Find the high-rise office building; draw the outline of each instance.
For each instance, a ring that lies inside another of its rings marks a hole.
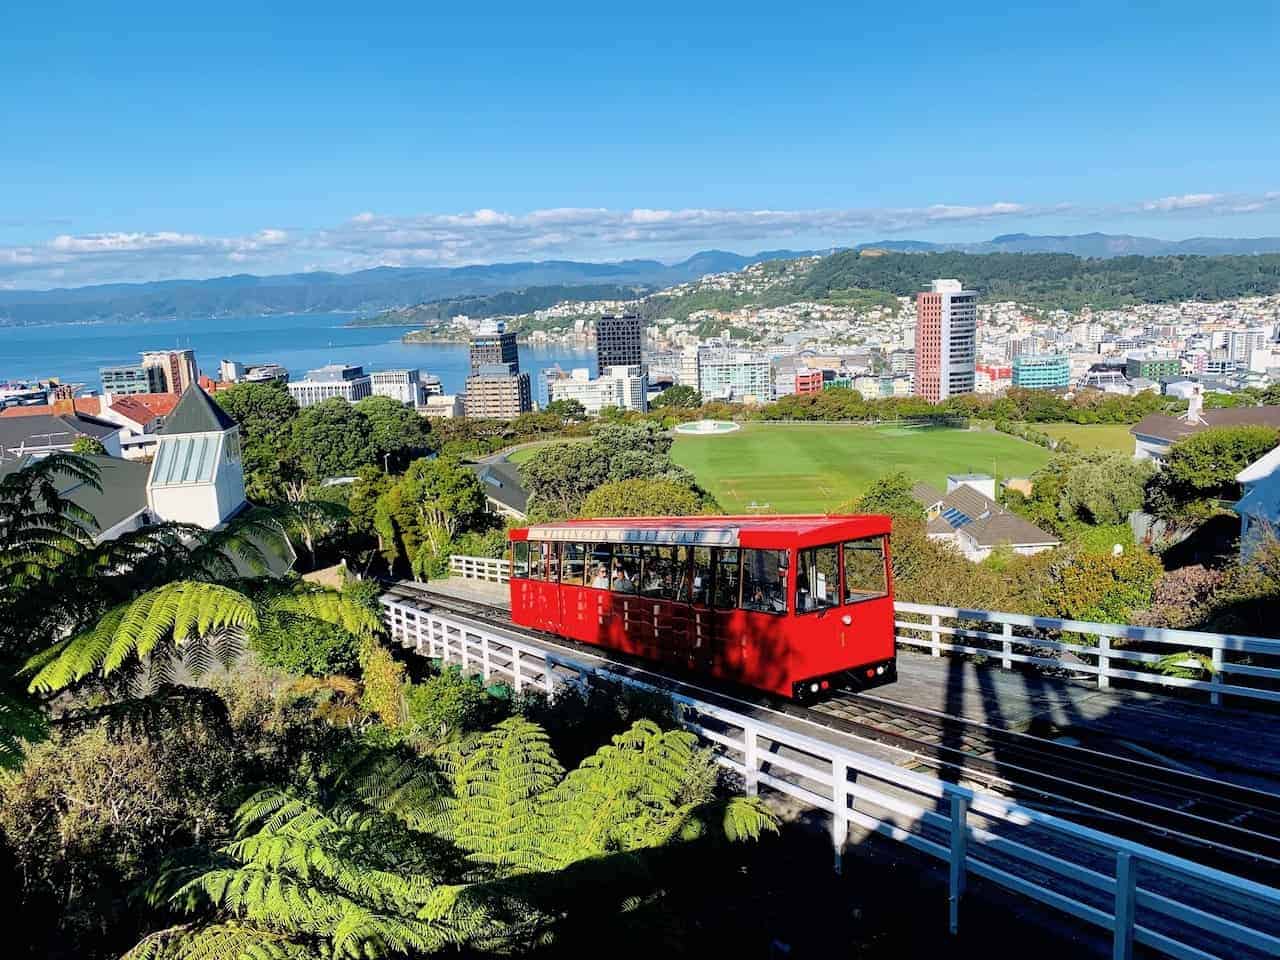
[[[597,352],[597,376],[603,376],[608,368],[614,366],[636,366],[642,364],[643,323],[638,315],[629,314],[620,316],[608,315],[602,316],[596,324]]]
[[[511,419],[532,409],[532,395],[531,380],[528,372],[517,372],[513,363],[483,364],[477,372],[466,379],[464,403],[466,416],[505,419]]]
[[[930,290],[917,294],[917,319],[915,345],[915,395],[936,403],[956,395],[973,393],[975,388],[977,293],[964,290],[957,279],[940,279],[933,282]]]
[[[482,366],[496,364],[513,364],[513,372],[519,372],[518,350],[515,333],[506,331],[503,322],[496,322],[485,326],[472,336],[470,343],[470,371],[473,376],[477,374]]]
[[[192,349],[176,349],[163,351],[150,351],[142,353],[142,366],[148,368],[160,371],[159,376],[163,377],[163,388],[157,392],[181,394],[192,384],[198,382],[199,374]]]

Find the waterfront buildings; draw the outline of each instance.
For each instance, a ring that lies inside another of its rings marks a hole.
[[[163,369],[158,366],[146,366],[140,364],[102,367],[99,371],[102,391],[116,396],[139,394],[168,393]]]
[[[397,400],[404,404],[418,408],[422,406],[426,398],[424,388],[420,380],[419,369],[397,369],[371,372],[369,376],[372,395],[389,397]]]
[[[142,366],[156,372],[152,375],[159,378],[154,389],[140,392],[166,392],[181,395],[189,387],[197,382],[199,374],[192,348],[160,351],[148,351],[141,354]]]
[[[603,376],[606,370],[613,366],[637,366],[643,363],[643,321],[635,314],[603,315],[596,324],[597,352],[597,376]]]
[[[606,407],[640,411],[647,409],[647,381],[641,365],[618,365],[609,367],[604,375],[593,379],[588,368],[576,368],[567,376],[548,382],[550,400],[578,400],[588,415],[596,415]]]
[[[1019,354],[1014,357],[1012,367],[1012,386],[1029,389],[1066,389],[1070,383],[1071,375],[1069,358],[1064,355],[1041,355]]]
[[[431,417],[452,418],[464,416],[464,405],[461,397],[455,394],[429,393],[426,397],[420,412],[425,416]]]
[[[956,395],[973,393],[975,388],[977,305],[977,292],[964,290],[960,281],[952,279],[933,280],[930,290],[919,293],[916,299],[917,320],[915,342],[915,389],[918,396],[935,403]]]
[[[304,380],[288,383],[288,390],[300,407],[305,408],[334,397],[339,397],[353,403],[372,394],[371,379],[359,365],[339,364],[330,364],[323,367],[308,371]]]
[[[501,419],[511,419],[532,409],[532,393],[530,375],[526,372],[519,372],[515,363],[481,364],[476,373],[466,379],[464,406],[467,417],[481,417]]]
[[[518,347],[515,333],[506,331],[504,322],[486,323],[470,339],[470,371],[473,376],[479,373],[481,366],[497,364],[512,364],[514,372],[519,373]]]

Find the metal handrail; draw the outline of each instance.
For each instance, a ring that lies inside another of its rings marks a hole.
[[[392,638],[424,655],[460,664],[488,679],[509,680],[518,692],[531,687],[550,693],[563,683],[588,683],[598,678],[662,692],[678,707],[684,726],[718,749],[717,761],[741,775],[749,794],[765,787],[831,814],[831,836],[838,869],[852,826],[896,840],[948,864],[950,925],[955,932],[967,877],[977,876],[1111,932],[1114,958],[1132,958],[1134,944],[1142,944],[1175,957],[1212,957],[1214,946],[1225,949],[1224,957],[1280,955],[1280,890],[985,793],[900,767],[799,729],[803,721],[737,709],[722,696],[686,684],[675,690],[661,674],[615,664],[602,657],[526,638],[503,628],[388,595],[381,599]]]

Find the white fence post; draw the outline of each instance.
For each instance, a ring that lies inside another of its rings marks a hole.
[[[522,652],[519,648],[512,646],[512,669],[514,677],[514,690],[517,695],[522,692],[523,684],[523,680],[521,668],[521,656]]]
[[[1001,664],[1002,668],[1007,670],[1012,669],[1012,646],[1013,627],[1011,623],[1005,622],[1003,625],[1002,655]]]
[[[931,633],[932,637],[931,646],[931,653],[933,657],[939,657],[941,652],[940,646],[941,640],[941,634],[939,629],[941,617],[937,614],[932,614],[930,619],[932,626]]]
[[[758,795],[759,771],[757,734],[754,725],[744,723],[743,730],[744,744],[743,755],[745,792],[749,795]]]
[[[487,683],[491,678],[490,640],[487,634],[482,636],[481,640],[482,658],[482,676]]]
[[[1098,689],[1109,689],[1109,676],[1111,643],[1109,637],[1105,635],[1098,635]]]
[[[1121,850],[1116,857],[1116,880],[1114,916],[1113,960],[1132,960],[1136,890],[1136,882],[1135,869],[1131,853]]]
[[[1222,669],[1223,665],[1223,649],[1216,646],[1211,652],[1213,670],[1209,681],[1216,686],[1220,687],[1223,681]],[[1216,689],[1210,693],[1210,703],[1216,706],[1221,705],[1222,694]]]
[[[958,932],[960,902],[965,888],[968,829],[967,819],[968,811],[968,799],[960,794],[952,794],[951,801],[950,847],[949,872],[949,930],[953,935]]]
[[[831,762],[833,807],[832,814],[831,835],[833,847],[834,869],[837,874],[842,873],[844,847],[848,840],[849,822],[848,809],[847,768],[843,761],[834,757]]]

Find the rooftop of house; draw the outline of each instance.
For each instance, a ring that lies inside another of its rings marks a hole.
[[[1181,418],[1160,414],[1151,414],[1129,429],[1133,436],[1147,437],[1172,443],[1211,427],[1258,425],[1280,428],[1280,406],[1258,406],[1203,410],[1201,414],[1203,422],[1192,423]]]
[[[486,496],[521,514],[527,513],[528,493],[521,484],[518,467],[514,464],[504,461],[497,461],[488,463],[475,464],[473,467],[484,488]]]
[[[928,520],[926,531],[931,536],[951,535],[961,531],[980,546],[987,547],[1005,544],[1013,546],[1025,546],[1060,543],[1060,539],[1000,506],[997,502],[966,483],[962,483],[945,495],[941,495],[928,484],[916,484],[913,488],[913,497],[927,508],[937,505],[939,513]]]
[[[92,455],[87,458],[98,468],[101,491],[74,478],[63,476],[54,479],[59,493],[89,513],[94,519],[94,526],[98,532],[106,531],[144,510],[147,505],[146,485],[149,467],[146,463],[110,457]],[[0,478],[30,464],[35,459],[28,454],[15,460],[0,462]]]
[[[53,415],[56,409],[50,404],[35,404],[33,405],[14,405],[0,410],[0,417],[14,417],[47,416]],[[74,399],[74,408],[76,413],[90,416],[95,416],[101,413],[101,398],[95,397],[78,397]]]
[[[0,455],[7,451],[11,453],[24,447],[44,448],[69,446],[78,436],[86,436],[101,440],[120,430],[119,425],[78,413],[74,415],[58,414],[40,414],[17,417],[0,417]]]

